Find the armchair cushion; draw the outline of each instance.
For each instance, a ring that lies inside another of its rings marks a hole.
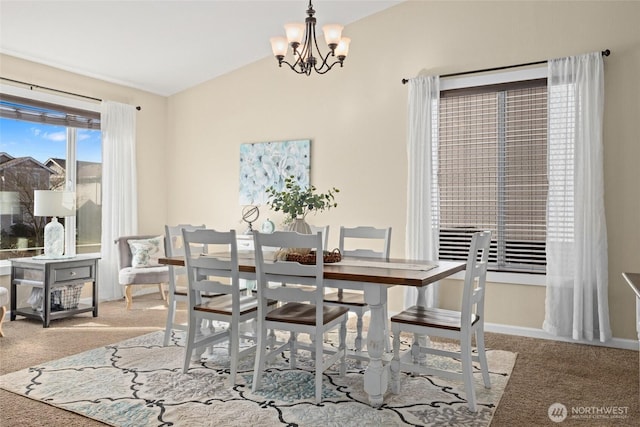
[[[119,284],[124,285],[147,284],[164,283],[168,282],[169,278],[168,266],[155,266],[157,267],[136,268],[130,267],[126,267],[120,270],[119,275]]]
[[[147,239],[129,240],[128,243],[132,254],[131,265],[134,268],[143,268],[156,267],[160,266],[158,259],[164,256],[164,236],[160,236]]]

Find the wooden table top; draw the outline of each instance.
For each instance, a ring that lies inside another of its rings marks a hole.
[[[398,259],[389,259],[389,267],[362,265],[353,265],[337,263],[324,263],[324,278],[328,280],[349,281],[353,282],[374,283],[385,285],[399,285],[420,287],[443,279],[465,269],[467,262],[457,261],[438,261],[436,266],[428,270],[405,269],[398,264],[433,264],[433,262]],[[252,252],[239,252],[239,271],[244,272],[255,273],[255,260]],[[184,257],[165,257],[159,259],[160,264],[179,266],[184,266]],[[345,257],[343,261],[356,260],[363,260],[355,258]],[[381,263],[377,259],[376,264]]]

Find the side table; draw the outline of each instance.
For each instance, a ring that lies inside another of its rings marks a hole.
[[[82,254],[72,257],[57,259],[45,259],[37,257],[15,258],[11,260],[11,311],[10,320],[14,321],[17,315],[42,320],[44,329],[49,327],[50,321],[56,319],[63,318],[86,312],[93,312],[93,317],[98,317],[98,262],[101,254]],[[90,281],[92,285],[92,305],[80,304],[71,308],[52,311],[52,291],[65,289],[69,285],[75,285],[82,286]],[[43,292],[43,304],[40,310],[29,307],[17,307],[17,288],[26,286],[33,288],[41,288]]]

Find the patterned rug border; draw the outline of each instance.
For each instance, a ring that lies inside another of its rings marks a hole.
[[[517,354],[500,350],[487,350],[493,388],[485,390],[477,378],[476,387],[479,410],[475,415],[467,409],[462,384],[437,377],[402,374],[402,393],[396,396],[387,391],[384,405],[378,409],[369,407],[362,383],[362,370],[349,361],[346,377],[340,377],[335,371],[327,371],[323,385],[324,403],[316,405],[313,398],[312,362],[304,358],[299,358],[298,369],[288,369],[288,359],[284,356],[268,366],[261,391],[251,394],[253,356],[247,357],[240,362],[236,386],[232,389],[228,386],[229,362],[224,345],[207,354],[208,359],[191,364],[188,374],[182,374],[182,332],[174,331],[171,346],[162,347],[163,331],[157,331],[0,376],[0,388],[8,391],[115,427],[225,425],[264,425],[313,426],[442,425],[489,426],[514,367]],[[437,358],[429,362],[451,368],[451,359]],[[114,380],[114,375],[124,376],[122,384]],[[111,384],[106,396],[102,384]],[[74,384],[74,387],[61,387],[60,384]]]

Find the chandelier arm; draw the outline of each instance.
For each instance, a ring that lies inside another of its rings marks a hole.
[[[321,75],[326,73],[332,69],[336,64],[340,64],[341,68],[343,65],[343,64],[340,60],[336,60],[335,62],[330,65],[324,64],[328,67],[324,70],[320,70],[322,69],[315,68],[316,73],[320,74]]]
[[[295,68],[294,66],[295,64],[296,66],[298,61],[293,65],[291,64],[287,61],[283,59],[279,61],[279,65],[281,68],[282,64],[286,64],[291,70],[298,74],[307,74],[304,70],[300,71]]]

